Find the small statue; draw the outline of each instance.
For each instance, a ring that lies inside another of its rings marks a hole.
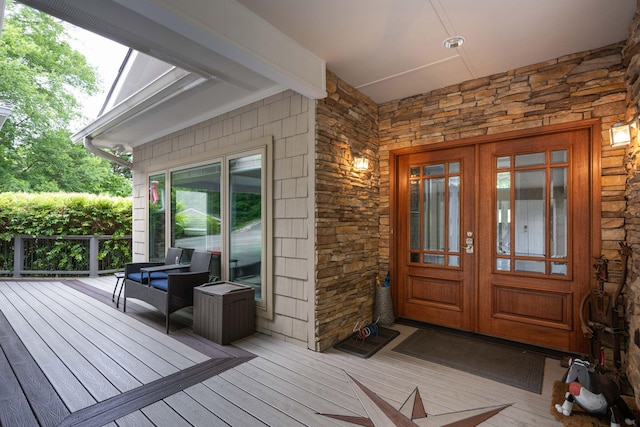
[[[572,359],[565,377],[565,383],[569,384],[569,390],[565,396],[565,400],[562,405],[558,404],[555,405],[556,410],[566,416],[571,416],[574,402],[589,414],[603,415],[610,411],[610,427],[620,427],[619,419],[624,419],[625,424],[629,426],[638,426],[633,414],[621,396],[619,388],[613,379],[597,371],[594,365],[580,359]]]

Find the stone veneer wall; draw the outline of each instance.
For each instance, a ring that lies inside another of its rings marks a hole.
[[[378,138],[377,105],[370,99],[339,79],[332,72],[327,72],[327,98],[317,101],[316,112],[316,177],[315,181],[316,223],[316,295],[315,318],[316,350],[324,350],[350,334],[357,321],[370,322],[372,318],[379,251],[379,206]],[[369,170],[356,172],[353,167],[353,156],[365,155],[369,160]]]
[[[628,358],[628,377],[635,391],[636,403],[640,404],[640,344],[637,340],[635,333],[640,330],[640,261],[640,209],[640,149],[637,138],[627,152],[625,164],[628,173],[626,197],[627,203],[625,225],[627,234],[626,239],[633,251],[629,261],[627,283],[628,287],[627,309],[629,324],[630,340]],[[624,52],[624,59],[628,66],[626,76],[628,91],[629,113],[640,110],[640,14],[636,12],[629,29],[629,35]],[[637,7],[640,9],[640,0]]]
[[[273,320],[257,317],[257,330],[306,347],[313,345],[311,322],[313,286],[313,212],[309,198],[313,192],[309,178],[313,157],[315,104],[297,93],[286,91],[236,110],[205,121],[146,144],[134,150],[134,207],[133,211],[134,259],[140,261],[146,258],[146,232],[147,174],[167,167],[184,166],[214,158],[218,150],[272,135],[274,144],[273,189],[274,206],[273,211],[274,262],[273,285],[274,300]]]
[[[372,101],[329,72],[327,79],[328,97],[317,104],[316,181],[316,349],[323,350],[350,333],[355,321],[371,318],[374,300],[373,282],[376,275],[383,275],[389,266],[390,204],[389,153],[393,150],[596,118],[601,120],[601,201],[602,232],[601,251],[610,261],[610,281],[615,282],[621,275],[617,243],[625,240],[625,156],[626,150],[609,146],[609,129],[614,122],[625,117],[626,103],[625,66],[622,59],[623,42],[595,50],[578,53],[407,98],[378,105],[377,112]],[[371,156],[373,168],[365,176],[351,169],[351,157],[362,150]],[[378,230],[372,227],[378,215]],[[377,249],[378,259],[372,256]]]

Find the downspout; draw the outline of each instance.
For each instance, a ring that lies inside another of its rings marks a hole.
[[[93,140],[90,136],[85,136],[83,141],[83,145],[85,149],[92,153],[96,155],[104,158],[110,161],[121,165],[130,169],[133,169],[133,164],[128,161],[111,154],[93,145]]]
[[[133,164],[132,163],[113,155],[103,150],[98,148],[93,145],[93,139],[88,136],[83,137],[83,145],[85,149],[94,154],[121,165],[130,169],[133,169]],[[113,93],[118,82],[122,76],[123,71],[131,56],[134,49],[129,48],[124,58],[112,85],[101,109],[98,115],[98,117],[102,115]]]

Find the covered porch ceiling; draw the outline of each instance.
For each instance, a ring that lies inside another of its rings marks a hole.
[[[541,0],[534,2],[506,0],[322,0],[187,0],[20,0],[26,4],[118,42],[175,67],[115,106],[73,137],[77,142],[87,137],[98,147],[113,148],[120,145],[130,149],[177,130],[288,89],[313,99],[325,97],[325,67],[379,103],[411,96],[466,81],[626,40],[629,25],[636,9],[636,0]],[[443,48],[443,40],[454,35],[466,39],[461,47],[450,49]]]

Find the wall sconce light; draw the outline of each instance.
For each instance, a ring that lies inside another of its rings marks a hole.
[[[610,129],[610,143],[611,147],[626,146],[630,145],[631,141],[631,127],[635,127],[635,119],[630,122],[626,123],[619,121],[613,124]]]
[[[11,115],[13,111],[13,107],[7,106],[0,104],[0,129],[1,129],[6,119]]]
[[[363,156],[355,156],[354,159],[354,169],[357,170],[363,171],[368,169],[369,165],[369,163],[368,158],[367,158]]]

